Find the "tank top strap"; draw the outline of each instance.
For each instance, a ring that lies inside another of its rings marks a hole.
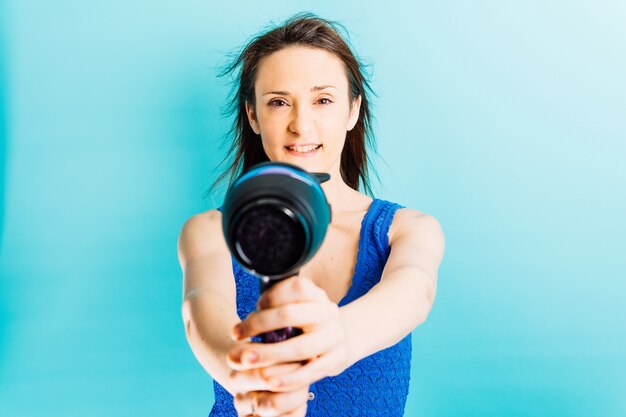
[[[374,208],[371,218],[373,224],[369,227],[368,242],[370,246],[373,246],[381,259],[385,262],[389,255],[390,251],[389,237],[388,233],[395,214],[397,210],[405,206],[385,200],[377,199],[378,204]]]
[[[390,247],[387,234],[393,218],[395,211],[402,206],[388,201],[375,198],[372,202],[363,220],[358,250],[357,260],[355,268],[355,272],[349,292],[339,305],[347,304],[357,299],[369,291],[372,287],[378,283],[390,252]]]

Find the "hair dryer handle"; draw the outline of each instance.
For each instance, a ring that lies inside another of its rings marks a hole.
[[[285,328],[267,332],[259,335],[261,339],[262,343],[277,343],[302,334],[302,330],[298,328],[289,326]],[[274,285],[283,280],[288,278],[285,278],[277,280],[269,280],[259,279],[260,288],[260,292],[262,293]],[[296,273],[291,276],[297,276],[297,271]]]

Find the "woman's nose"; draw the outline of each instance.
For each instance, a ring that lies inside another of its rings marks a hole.
[[[292,117],[289,126],[289,130],[294,133],[298,134],[300,136],[307,136],[311,132],[314,122],[314,115],[311,109],[306,106],[294,106],[292,112]]]

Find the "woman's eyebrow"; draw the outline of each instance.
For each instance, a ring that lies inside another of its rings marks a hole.
[[[331,85],[324,85],[320,86],[315,86],[311,88],[311,91],[318,91],[323,90],[329,88],[337,89],[335,86]],[[265,95],[263,96],[272,94],[281,95],[289,95],[290,93],[286,91],[272,91],[262,94]]]

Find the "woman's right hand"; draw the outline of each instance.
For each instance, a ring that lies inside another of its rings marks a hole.
[[[297,390],[278,392],[278,388],[270,387],[262,375],[264,367],[255,369],[239,371],[235,370],[231,372],[230,378],[239,391],[234,399],[234,405],[239,417],[263,416],[274,417],[305,417],[309,393],[309,386]],[[271,366],[276,371],[281,374],[294,371],[303,365],[291,363]]]

